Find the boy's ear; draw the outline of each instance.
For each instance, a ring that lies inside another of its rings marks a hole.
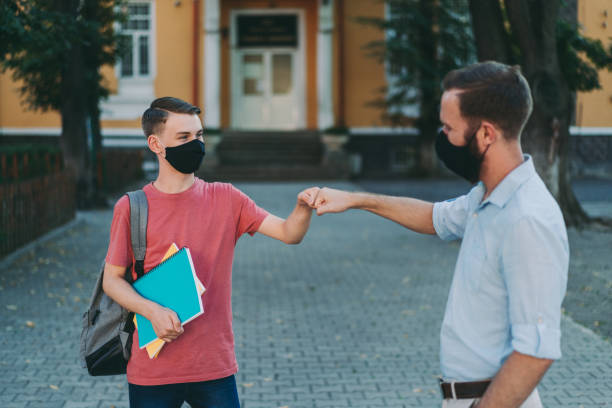
[[[159,154],[163,152],[163,148],[159,142],[159,138],[156,135],[152,134],[148,136],[147,141],[148,146],[150,150],[154,153]]]

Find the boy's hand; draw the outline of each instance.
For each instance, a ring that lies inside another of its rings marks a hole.
[[[298,205],[311,208],[315,208],[315,204],[317,196],[320,190],[320,187],[312,187],[305,190],[298,194]]]
[[[176,313],[170,309],[169,309],[159,305],[155,309],[150,317],[150,320],[153,326],[155,332],[158,337],[165,342],[171,342],[180,336],[184,331],[184,330]]]
[[[353,194],[348,192],[325,187],[318,192],[315,202],[315,207],[317,210],[317,215],[322,215],[328,213],[336,213],[343,212],[351,208]]]

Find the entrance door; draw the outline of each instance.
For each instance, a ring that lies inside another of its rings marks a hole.
[[[273,16],[256,14],[254,19],[252,15],[240,12],[234,20],[237,25],[237,40],[232,57],[232,127],[242,129],[278,129],[291,130],[305,127],[303,80],[303,73],[301,69],[301,49],[297,35],[297,26],[298,16],[294,14],[286,14]],[[268,33],[277,33],[276,37]]]

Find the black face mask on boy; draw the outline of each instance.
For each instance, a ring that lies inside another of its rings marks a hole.
[[[480,168],[485,154],[488,149],[489,145],[482,154],[475,154],[471,148],[472,143],[476,137],[477,129],[466,145],[462,146],[455,146],[450,142],[446,133],[440,130],[435,141],[435,147],[437,155],[448,169],[467,180],[472,184],[476,183],[479,179]]]
[[[165,148],[166,154],[165,159],[178,171],[185,174],[190,174],[199,169],[205,155],[205,145],[201,140],[195,139],[187,143],[178,146]]]

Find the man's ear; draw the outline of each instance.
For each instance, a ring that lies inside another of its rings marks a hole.
[[[501,135],[500,130],[496,127],[490,122],[484,121],[482,122],[483,136],[483,141],[486,147],[487,146],[495,142]]]
[[[154,134],[150,134],[147,139],[147,143],[149,148],[153,153],[160,154],[163,152],[163,148],[160,142],[159,143],[159,138]]]

